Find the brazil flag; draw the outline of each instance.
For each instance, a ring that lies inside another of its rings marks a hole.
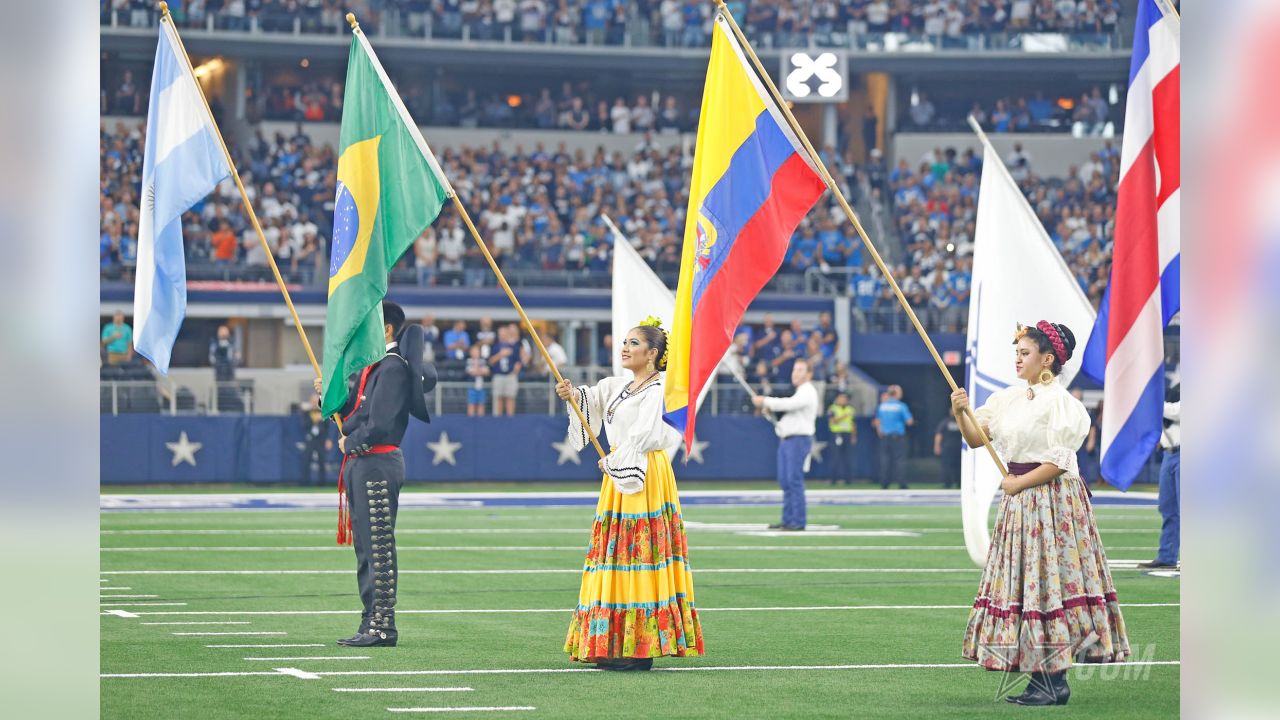
[[[350,49],[340,135],[336,196],[329,273],[327,315],[324,342],[322,411],[326,416],[338,411],[347,400],[347,377],[382,358],[386,354],[381,303],[387,291],[389,270],[439,214],[447,197],[442,173],[366,41],[357,30]]]

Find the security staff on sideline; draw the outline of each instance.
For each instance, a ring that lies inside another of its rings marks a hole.
[[[905,489],[907,485],[903,479],[907,454],[906,428],[914,425],[914,419],[908,407],[902,400],[902,388],[897,385],[890,385],[883,400],[878,407],[873,423],[880,440],[879,447],[881,487],[888,488],[891,482],[897,482],[899,487]]]
[[[832,477],[831,484],[835,485],[842,480],[845,485],[852,485],[853,459],[853,448],[857,441],[854,407],[850,404],[848,393],[842,391],[837,394],[832,405],[828,407],[828,425],[831,436],[830,450],[832,461]]]
[[[775,426],[775,433],[780,439],[777,454],[778,481],[783,491],[783,503],[782,522],[768,527],[790,531],[805,530],[806,513],[804,473],[813,442],[816,420],[820,410],[820,400],[816,389],[811,382],[811,371],[807,359],[797,358],[793,363],[791,377],[795,392],[791,397],[785,398],[758,396],[751,398],[755,407],[785,413]]]
[[[337,640],[338,644],[353,647],[396,646],[398,639],[394,613],[398,572],[394,533],[400,492],[405,480],[405,465],[400,446],[407,428],[409,414],[429,422],[424,394],[435,386],[435,369],[422,361],[425,350],[421,325],[410,325],[398,340],[406,315],[397,303],[382,301],[386,355],[351,378],[354,389],[342,411],[344,435],[338,441],[344,458],[339,487],[346,486],[350,529],[357,560],[357,580],[363,607],[361,625],[353,637]],[[346,524],[340,517],[340,542]]]

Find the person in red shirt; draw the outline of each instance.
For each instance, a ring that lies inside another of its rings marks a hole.
[[[216,262],[229,263],[235,261],[238,248],[238,243],[235,233],[226,225],[215,220],[210,238],[213,251],[213,257]]]

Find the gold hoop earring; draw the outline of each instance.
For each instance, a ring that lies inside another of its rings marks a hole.
[[[647,365],[648,372],[652,374],[656,370],[654,362],[650,360]]]
[[[1039,376],[1039,381],[1041,384],[1048,385],[1053,381],[1054,377],[1053,373],[1047,368],[1042,370]]]

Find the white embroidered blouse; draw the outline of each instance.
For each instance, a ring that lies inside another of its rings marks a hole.
[[[606,472],[620,493],[631,494],[641,492],[648,467],[648,452],[667,449],[669,455],[673,455],[681,440],[680,434],[663,420],[664,401],[663,376],[659,375],[633,391],[627,390],[632,378],[617,376],[605,378],[593,387],[580,385],[575,390],[577,403],[592,431],[599,434],[602,425],[612,446],[605,463]],[[568,443],[580,450],[590,445],[590,439],[572,409],[567,407],[569,418]]]
[[[1049,385],[1017,385],[997,391],[974,413],[979,422],[988,429],[994,447],[1006,462],[1033,463],[1052,463],[1064,472],[1063,477],[1079,477],[1076,453],[1083,444],[1090,428],[1090,418],[1083,404],[1069,393],[1056,378]],[[1034,397],[1028,397],[1028,386]]]

